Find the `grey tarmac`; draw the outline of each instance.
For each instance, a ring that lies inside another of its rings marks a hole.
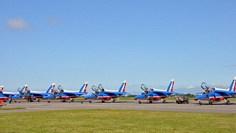
[[[87,101],[75,101],[70,103],[68,102],[62,102],[58,100],[52,100],[49,104],[47,101],[35,102],[30,102],[22,101],[19,103],[13,103],[9,104],[8,102],[4,103],[3,109],[4,108],[13,108],[20,107],[18,108],[23,108],[25,109],[13,110],[0,110],[0,113],[24,112],[40,111],[57,110],[61,110],[82,109],[114,109],[135,110],[143,110],[158,111],[162,111],[183,112],[202,112],[215,113],[236,114],[236,102],[232,102],[229,106],[222,102],[216,103],[212,105],[208,105],[207,102],[203,102],[203,105],[199,105],[196,101],[192,101],[191,100],[189,104],[176,104],[175,101],[167,101],[167,103],[163,103],[159,101],[151,103],[150,104],[143,100],[141,104],[138,104],[138,101],[132,100],[119,100],[114,103],[110,101],[106,101],[105,103],[100,102],[102,101],[95,100],[90,103]]]

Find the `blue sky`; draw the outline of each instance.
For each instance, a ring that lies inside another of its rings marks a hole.
[[[14,0],[10,1],[2,0],[0,4],[0,59],[1,63],[0,70],[1,77],[0,84],[5,86],[6,91],[15,90],[27,83],[30,90],[46,90],[51,83],[61,84],[64,89],[78,90],[86,80],[89,84],[88,92],[91,92],[91,86],[101,84],[107,89],[118,89],[124,79],[127,81],[127,92],[136,93],[141,93],[140,85],[144,83],[149,87],[165,89],[173,77],[175,80],[175,91],[196,93],[201,91],[200,85],[204,81],[214,87],[227,88],[235,75],[236,67],[235,51],[236,47],[236,2],[232,0],[227,1],[213,0],[206,1],[170,0],[167,1],[163,0],[103,0],[97,1],[93,0],[62,0],[40,1],[24,0],[20,1]]]

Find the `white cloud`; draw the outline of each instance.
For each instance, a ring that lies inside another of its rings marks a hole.
[[[197,87],[194,86],[189,86],[188,89],[193,89]]]
[[[16,18],[14,19],[8,19],[6,22],[7,24],[11,29],[16,30],[26,29],[30,26],[21,18]]]

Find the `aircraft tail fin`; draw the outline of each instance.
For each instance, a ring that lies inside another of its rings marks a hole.
[[[51,83],[53,84],[46,90],[46,94],[47,93],[53,94],[54,92],[54,91],[56,84],[55,83]]]
[[[0,86],[0,93],[2,93],[4,89],[4,86]]]
[[[166,90],[168,92],[173,92],[174,88],[174,79],[172,79],[168,86]]]
[[[229,91],[234,91],[235,93],[236,89],[236,76],[235,76],[229,88]]]
[[[120,87],[118,91],[119,92],[125,92],[126,90],[126,81],[124,81]]]
[[[81,88],[80,88],[79,92],[86,92],[88,86],[88,82],[85,82]]]
[[[23,86],[22,89],[19,90],[20,93],[22,93],[26,94],[28,90],[28,85],[27,84]]]

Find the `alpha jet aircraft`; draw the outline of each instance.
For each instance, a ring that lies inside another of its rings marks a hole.
[[[27,90],[26,96],[25,99],[27,99],[27,98],[31,100],[31,102],[33,97],[33,100],[37,100],[38,102],[42,101],[40,100],[45,98],[44,97],[48,96],[52,96],[53,97],[54,96],[55,88],[56,84],[54,83],[52,83],[46,91],[33,91]]]
[[[78,91],[68,90],[66,90],[62,89],[61,85],[58,86],[58,90],[59,90],[58,94],[56,94],[56,99],[61,99],[62,102],[65,102],[66,100],[70,100],[70,102],[71,102],[75,101],[72,99],[80,96],[88,94],[87,93],[86,91],[88,86],[88,82],[85,82],[82,86]],[[43,98],[47,99],[51,99],[51,98],[50,96],[46,96]]]
[[[171,95],[172,94],[184,94],[182,93],[173,92],[174,88],[174,79],[172,79],[168,86],[166,90],[152,89],[153,88],[149,89],[148,88],[144,83],[143,85],[142,83],[141,88],[144,92],[139,95],[135,96],[134,99],[139,101],[137,102],[140,104],[141,104],[141,100],[148,100],[148,103],[152,103],[153,101],[157,101],[161,100],[164,103],[167,101],[163,99]]]
[[[15,102],[16,102],[16,99],[21,98],[24,96],[23,92],[27,92],[26,91],[28,87],[27,85],[26,85],[21,88],[23,89],[18,88],[18,91],[14,92],[7,92],[2,90],[4,90],[4,86],[0,86],[0,99],[5,100],[3,101],[9,100],[10,95]]]
[[[90,100],[102,100],[100,101],[105,102],[107,100],[112,100],[112,102],[115,102],[116,100],[116,98],[121,97],[119,96],[124,95],[126,94],[125,89],[126,91],[126,81],[124,81],[118,90],[107,90],[102,87],[102,84],[99,84],[98,89],[96,86],[92,86],[92,90],[95,92],[93,94],[85,96],[85,100],[89,100],[90,104],[92,101]]]
[[[202,104],[201,100],[208,100],[209,104],[212,105],[214,101],[215,102],[219,102],[224,100],[226,104],[230,104],[230,100],[229,102],[228,98],[231,98],[233,94],[236,94],[236,78],[235,76],[229,88],[228,89],[212,88],[210,88],[204,81],[201,85],[201,89],[202,87],[203,91],[202,93],[197,95],[195,98],[196,101],[198,101],[199,105],[203,105]]]

